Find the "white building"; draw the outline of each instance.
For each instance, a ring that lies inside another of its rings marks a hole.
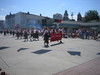
[[[58,13],[57,13],[53,15],[53,19],[58,20],[62,20],[62,15]]]
[[[40,16],[32,14],[31,14],[28,12],[29,13],[19,12],[15,14],[11,14],[10,12],[10,14],[6,16],[6,20],[7,28],[11,28],[9,29],[14,28],[33,28],[42,29],[43,26],[50,26],[54,21],[54,19],[47,17],[41,16],[40,14]]]
[[[9,16],[8,14],[6,17],[6,22],[9,28],[34,28],[41,29],[42,27],[42,20],[46,18],[45,17],[32,14],[31,14],[28,12],[29,13],[19,12],[15,14],[11,14],[11,12]]]
[[[44,17],[40,16],[27,13],[24,13],[20,12],[16,14],[15,17],[15,24],[21,27],[22,28],[36,28],[40,29],[42,25],[42,19],[44,19]]]

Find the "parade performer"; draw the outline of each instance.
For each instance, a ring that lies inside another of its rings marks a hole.
[[[20,36],[20,31],[18,30],[17,29],[16,36],[18,40]]]
[[[44,42],[44,46],[48,46],[50,45],[48,45],[49,43],[50,32],[48,28],[45,28],[43,32]],[[45,44],[46,44],[47,45],[45,45]]]
[[[64,31],[64,30],[61,26],[58,31],[60,34],[61,32],[61,38],[60,43],[62,43],[62,39]]]
[[[28,41],[28,35],[29,35],[27,30],[25,30],[24,33],[24,42]]]
[[[39,31],[37,29],[35,33],[35,37],[39,42]]]

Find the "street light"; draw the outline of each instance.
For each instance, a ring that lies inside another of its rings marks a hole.
[[[57,27],[59,30],[59,25],[61,22],[61,20],[57,20]]]
[[[73,21],[74,12],[71,12],[71,15]]]

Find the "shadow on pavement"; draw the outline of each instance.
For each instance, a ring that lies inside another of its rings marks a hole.
[[[49,48],[49,45],[45,45],[42,47],[46,48]]]
[[[97,55],[100,55],[100,53],[97,53]]]
[[[3,46],[5,47],[0,47],[0,50],[7,49],[5,48],[9,48],[11,47],[7,47]]]
[[[81,52],[75,51],[66,51],[71,55],[76,55],[81,56]]]
[[[21,48],[16,51],[19,52],[23,50],[27,50],[29,48]]]
[[[39,54],[43,54],[51,51],[53,50],[46,50],[42,49],[34,52],[31,53]]]
[[[58,42],[60,43],[53,44],[50,46],[57,46],[55,45],[65,44],[62,42]]]

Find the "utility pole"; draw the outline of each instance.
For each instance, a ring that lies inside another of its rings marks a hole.
[[[73,21],[74,12],[71,12],[71,15]]]

